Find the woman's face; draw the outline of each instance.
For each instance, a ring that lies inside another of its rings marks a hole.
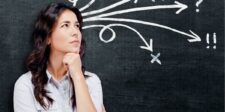
[[[64,10],[61,15],[60,15],[53,28],[52,34],[51,35],[48,41],[48,45],[49,43],[50,45],[51,52],[54,51],[65,53],[71,52],[75,53],[79,53],[80,49],[81,41],[82,36],[80,31],[79,29],[80,25],[75,14],[72,11],[68,10]]]

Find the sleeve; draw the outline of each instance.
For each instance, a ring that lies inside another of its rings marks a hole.
[[[14,88],[14,95],[13,100],[14,112],[37,112],[36,107],[35,109],[35,105],[34,98],[33,99],[31,84],[28,83],[31,82],[28,78],[24,75],[20,77],[16,82]]]
[[[95,76],[92,76],[90,86],[89,84],[90,88],[89,86],[90,90],[90,95],[97,111],[98,112],[102,112],[103,108],[102,110],[103,104],[103,95],[101,82],[99,78],[98,79],[97,75],[93,75]]]

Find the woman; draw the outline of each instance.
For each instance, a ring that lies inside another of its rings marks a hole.
[[[100,112],[104,111],[102,89],[100,80],[95,74],[85,71],[82,65],[81,60],[84,54],[84,40],[81,35],[82,19],[81,14],[77,8],[67,6],[63,4],[59,3],[50,3],[45,10],[41,11],[35,23],[33,34],[34,42],[34,48],[30,54],[27,60],[27,67],[29,71],[21,76],[17,81],[15,85],[14,92],[14,111],[17,112],[85,112]]]

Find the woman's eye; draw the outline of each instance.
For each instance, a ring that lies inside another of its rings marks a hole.
[[[80,28],[80,25],[78,24],[76,24],[75,27]]]
[[[66,27],[66,28],[70,26],[68,24],[64,24],[60,27],[64,28],[62,27]]]

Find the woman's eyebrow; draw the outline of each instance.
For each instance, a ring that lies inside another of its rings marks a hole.
[[[69,21],[63,21],[59,24],[66,23],[72,23]]]
[[[72,23],[69,21],[63,21],[59,24],[68,23]],[[75,21],[75,24],[79,24],[79,22],[77,21]]]

